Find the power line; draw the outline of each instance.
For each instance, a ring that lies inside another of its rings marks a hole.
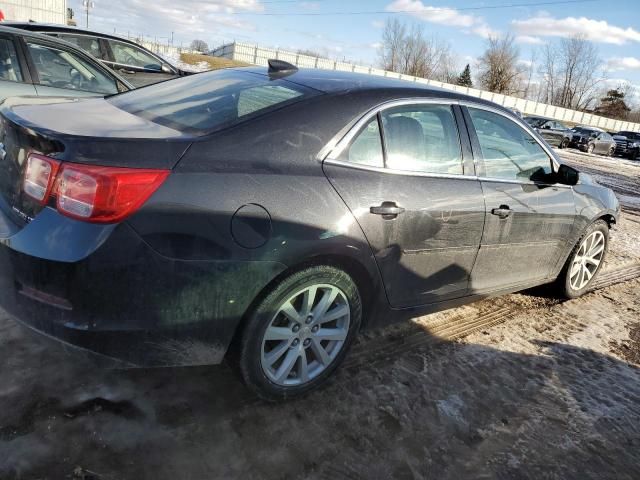
[[[533,6],[537,7],[544,6],[550,6],[572,4],[577,4],[599,2],[603,0],[562,0],[560,1],[534,2],[514,4],[506,4],[485,6],[453,8],[445,7],[431,7],[424,10],[416,9],[394,10],[360,11],[334,12],[290,12],[286,13],[266,12],[230,12],[225,15],[243,15],[266,16],[325,16],[348,15],[373,15],[384,14],[388,15],[410,13],[431,13],[441,11],[453,12],[487,10],[505,8],[513,8]],[[293,0],[267,1],[260,3],[298,3]]]

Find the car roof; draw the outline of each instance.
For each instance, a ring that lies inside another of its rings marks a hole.
[[[466,100],[473,103],[487,105],[509,113],[513,115],[513,111],[493,102],[479,98],[470,96],[454,91],[418,82],[362,73],[357,73],[332,70],[310,69],[299,69],[279,77],[296,84],[329,94],[347,93],[351,91],[361,92],[365,91],[378,92],[382,90],[396,92],[399,98],[421,97],[432,98],[443,98],[457,100]],[[242,70],[265,75],[269,74],[267,69],[263,67],[243,67]]]
[[[10,23],[4,22],[0,25],[0,32],[10,33],[11,34],[29,37],[45,39],[50,40],[53,38],[52,37],[41,34],[34,31],[27,30],[20,28],[16,28],[12,27]],[[59,39],[55,39],[53,40],[62,41]],[[63,43],[68,44],[67,41]]]
[[[3,24],[12,27],[33,32],[54,32],[75,33],[95,36],[117,40],[132,44],[136,44],[128,39],[119,36],[80,28],[76,27],[57,24],[53,24],[33,22],[3,22]]]

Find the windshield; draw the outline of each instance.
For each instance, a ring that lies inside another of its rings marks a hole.
[[[530,117],[525,119],[526,122],[533,127],[539,127],[546,123],[549,119],[542,118]]]
[[[635,140],[640,139],[640,133],[633,132],[627,131],[621,131],[614,135],[620,136],[624,136],[628,138],[629,139],[633,139]]]
[[[116,107],[156,123],[187,133],[198,135],[204,135],[270,110],[290,104],[312,95],[316,92],[284,80],[272,80],[266,76],[238,70],[220,70],[191,76],[173,81],[161,83],[107,99]]]

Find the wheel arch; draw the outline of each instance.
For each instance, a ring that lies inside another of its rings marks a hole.
[[[375,272],[371,272],[361,261],[348,255],[328,253],[316,255],[287,268],[265,285],[250,303],[235,330],[229,350],[233,353],[236,349],[251,313],[270,292],[285,278],[297,272],[310,267],[323,265],[330,266],[343,270],[353,279],[361,296],[362,310],[362,316],[361,329],[366,327],[367,321],[370,317],[374,306],[372,301],[375,297],[376,292],[381,289],[375,276]]]

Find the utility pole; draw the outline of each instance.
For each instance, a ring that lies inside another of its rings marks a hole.
[[[86,13],[86,27],[88,30],[89,26],[89,15],[90,9],[94,8],[95,7],[95,3],[91,0],[83,0],[82,3]]]

